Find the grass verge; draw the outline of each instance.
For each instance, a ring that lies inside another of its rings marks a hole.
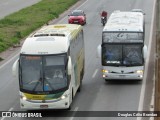
[[[1,52],[12,46],[17,43],[19,43],[21,39],[27,36],[32,32],[46,23],[51,20],[58,17],[61,13],[68,9],[71,5],[75,4],[78,0],[43,0],[36,4],[21,10],[6,17],[0,20],[0,52]]]

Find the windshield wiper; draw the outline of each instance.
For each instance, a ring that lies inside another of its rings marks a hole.
[[[35,90],[39,84],[40,83],[42,83],[42,77],[40,77],[32,91],[36,91]]]

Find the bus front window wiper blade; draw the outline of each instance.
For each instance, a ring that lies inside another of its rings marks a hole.
[[[40,77],[32,91],[36,91],[35,90],[39,84],[40,83],[42,83],[42,77]]]

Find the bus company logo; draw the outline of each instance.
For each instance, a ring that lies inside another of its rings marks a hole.
[[[11,112],[2,112],[2,117],[11,117]]]

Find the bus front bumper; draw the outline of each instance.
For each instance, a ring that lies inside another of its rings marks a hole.
[[[24,100],[20,98],[20,105],[21,109],[31,110],[42,109],[65,109],[69,108],[70,104],[69,102],[69,98],[67,98],[51,102],[52,101],[48,102],[47,101],[45,102],[40,102],[34,101]]]
[[[102,75],[103,79],[110,80],[143,80],[143,74],[119,74],[107,73],[109,74],[104,74]]]

